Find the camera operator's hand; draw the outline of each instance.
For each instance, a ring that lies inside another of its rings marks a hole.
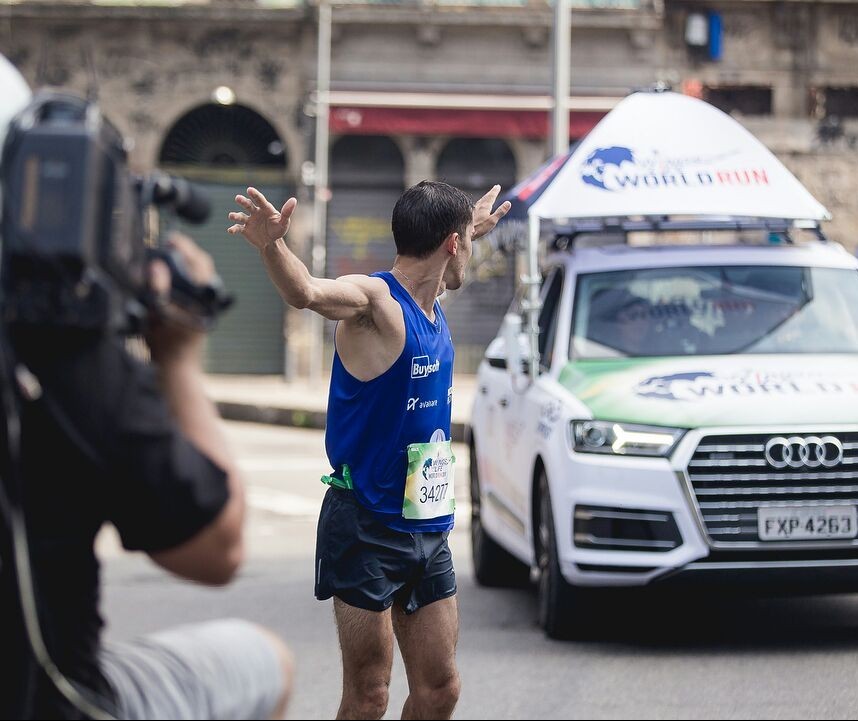
[[[154,260],[150,267],[150,286],[157,299],[162,310],[151,319],[147,334],[147,338],[154,361],[160,364],[175,361],[199,361],[205,334],[200,328],[180,320],[178,310],[170,305],[171,280],[170,271],[166,263],[160,260]],[[192,281],[202,286],[211,282],[216,275],[215,265],[211,257],[201,249],[189,238],[179,233],[172,233],[167,241],[172,250],[179,254]]]
[[[235,199],[238,204],[244,208],[246,212],[231,212],[228,217],[236,223],[227,229],[230,234],[241,234],[255,247],[260,251],[264,250],[267,246],[285,236],[291,224],[291,217],[297,205],[296,198],[290,198],[279,211],[270,203],[260,191],[252,187],[247,190],[249,197],[237,195]]]

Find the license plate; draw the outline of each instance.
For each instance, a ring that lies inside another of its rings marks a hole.
[[[758,512],[758,524],[759,536],[762,541],[783,541],[833,539],[852,539],[858,537],[858,511],[855,506],[841,506],[819,507],[796,506],[786,507],[760,508]]]

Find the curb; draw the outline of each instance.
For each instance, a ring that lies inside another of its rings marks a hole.
[[[216,405],[221,416],[224,420],[258,423],[280,426],[308,429],[322,430],[326,429],[326,412],[302,409],[267,406],[226,401],[217,401]],[[451,425],[451,433],[453,442],[467,442],[469,435],[469,424],[454,421]]]

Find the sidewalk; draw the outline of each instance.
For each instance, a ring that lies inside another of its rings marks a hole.
[[[214,400],[225,419],[306,428],[325,429],[329,378],[317,384],[312,384],[305,380],[286,382],[279,376],[231,375],[207,375],[205,381],[209,396]],[[454,380],[454,392],[452,414],[452,436],[454,441],[464,442],[476,386],[476,377],[472,375],[455,375]]]

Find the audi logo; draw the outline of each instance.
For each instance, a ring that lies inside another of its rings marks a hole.
[[[765,447],[765,457],[769,465],[777,469],[789,468],[796,469],[807,468],[811,469],[820,467],[831,468],[836,466],[844,461],[844,449],[840,440],[833,436],[811,436],[805,437],[793,436],[791,437],[775,437],[769,440]]]

